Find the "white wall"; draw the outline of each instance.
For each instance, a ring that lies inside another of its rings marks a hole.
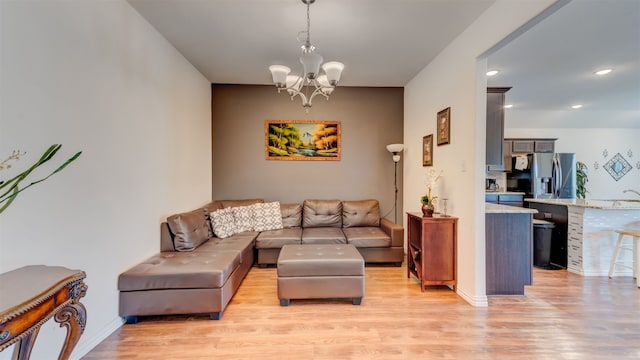
[[[73,357],[79,358],[119,326],[117,280],[118,274],[159,250],[159,225],[166,215],[198,206],[211,199],[211,137],[210,84],[126,2],[119,0],[16,1],[2,0],[0,4],[0,157],[4,158],[14,149],[26,150],[28,155],[14,165],[16,170],[23,170],[51,144],[60,142],[65,146],[53,162],[58,164],[77,150],[83,150],[82,156],[66,170],[23,193],[0,217],[0,271],[4,272],[29,264],[57,265],[86,271],[88,291],[83,301],[88,311],[87,326]],[[66,331],[51,320],[40,331],[31,359],[52,359],[60,348]],[[5,179],[12,173],[3,171],[0,177]],[[0,357],[7,358],[12,351],[4,351]]]
[[[443,170],[443,178],[437,183],[436,196],[449,199],[448,212],[459,217],[458,228],[458,284],[457,293],[473,305],[486,306],[484,219],[485,137],[486,80],[483,74],[486,70],[486,60],[479,62],[479,56],[551,4],[552,0],[537,1],[531,0],[514,1],[498,0],[412,80],[405,86],[404,169],[404,197],[405,211],[419,211],[419,197],[426,192],[423,175],[430,169],[421,167],[422,136],[436,132],[436,112],[451,106],[451,143],[443,146],[434,146],[434,168]]]
[[[589,173],[587,185],[587,198],[596,199],[639,199],[638,195],[631,193],[622,193],[626,189],[633,189],[640,191],[640,134],[640,128],[621,128],[615,129],[597,128],[532,128],[528,129],[522,128],[506,128],[505,137],[557,138],[556,145],[556,152],[567,152],[576,153],[576,160],[585,163],[589,169]],[[602,167],[617,153],[621,154],[633,168],[628,173],[617,181]]]

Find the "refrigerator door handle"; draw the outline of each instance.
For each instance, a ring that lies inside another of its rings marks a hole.
[[[553,185],[554,189],[553,193],[555,198],[559,198],[560,196],[563,175],[562,174],[562,167],[558,156],[556,155],[554,158],[554,174]]]

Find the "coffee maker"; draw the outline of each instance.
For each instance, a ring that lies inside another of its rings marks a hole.
[[[495,178],[486,178],[485,189],[488,191],[497,191],[497,183]]]

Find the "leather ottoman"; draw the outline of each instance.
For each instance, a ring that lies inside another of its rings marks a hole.
[[[346,298],[351,299],[354,305],[360,305],[364,292],[364,260],[355,246],[346,244],[324,244],[320,245],[284,245],[279,255],[277,263],[277,276],[278,296],[281,306],[288,306],[291,299],[307,299]]]

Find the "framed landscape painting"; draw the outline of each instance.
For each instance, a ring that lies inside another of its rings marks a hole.
[[[267,160],[329,160],[335,161],[340,160],[341,140],[340,121],[297,120],[265,120],[265,156]]]

